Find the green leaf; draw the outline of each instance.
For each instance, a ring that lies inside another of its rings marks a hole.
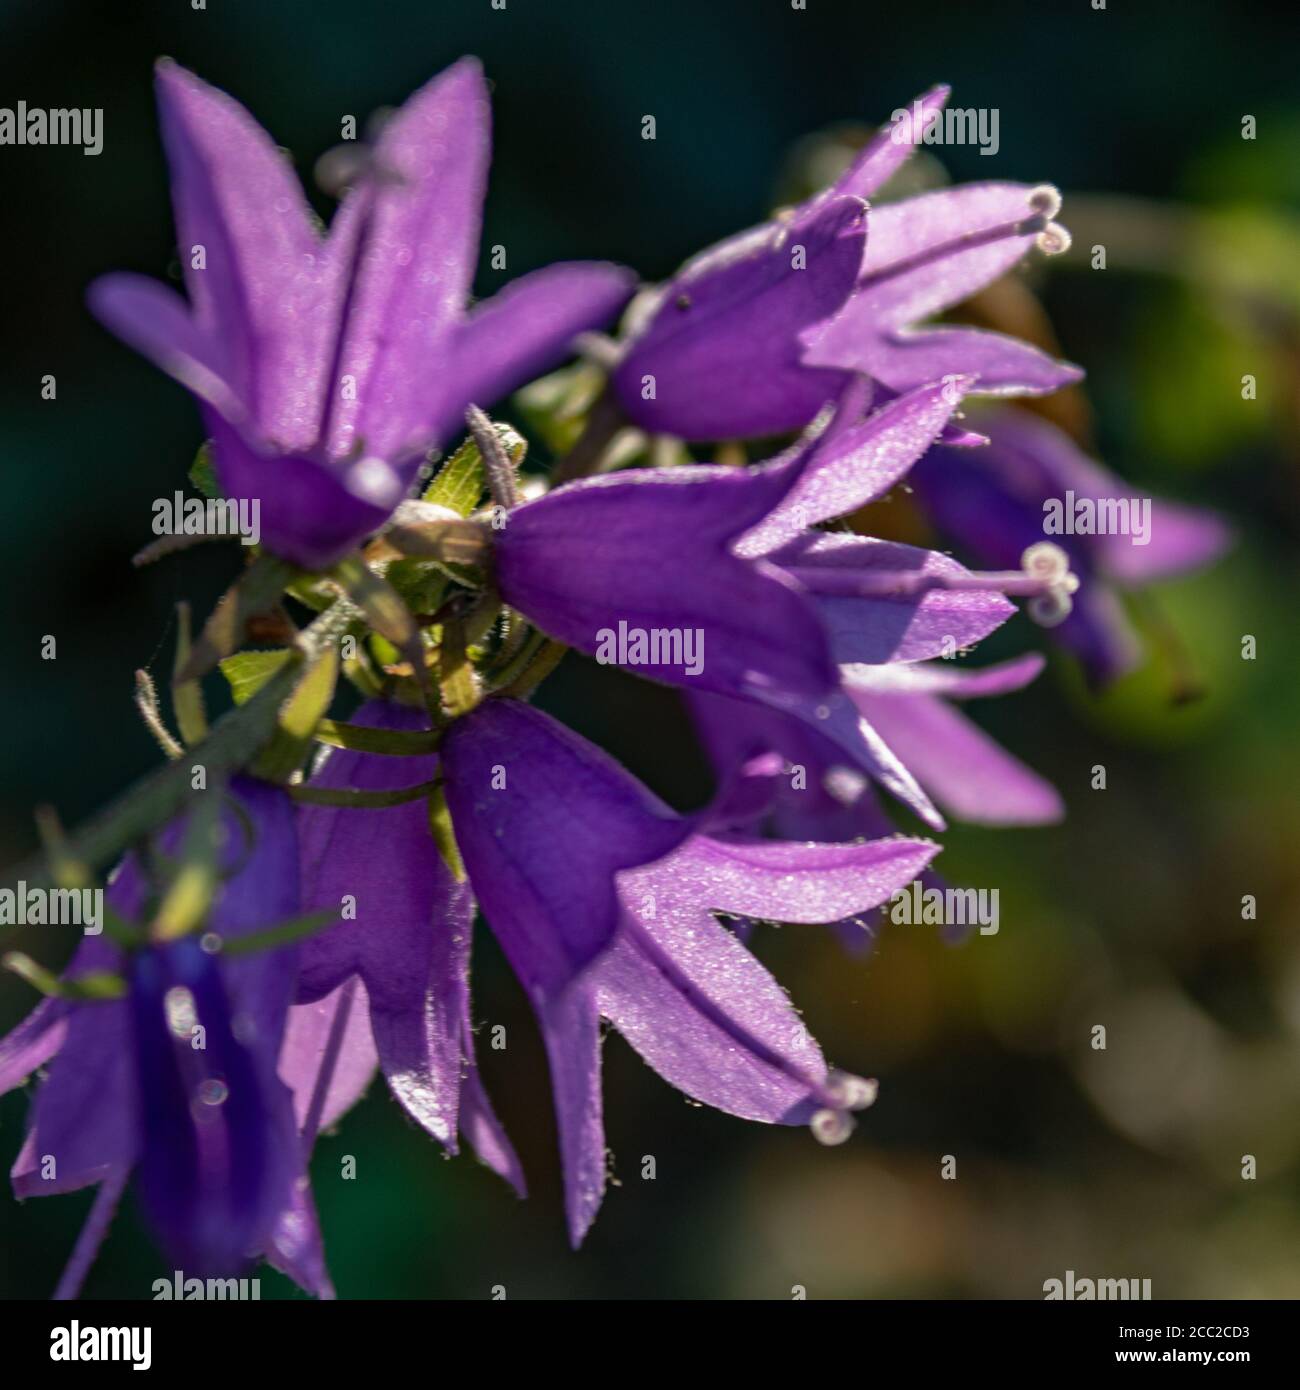
[[[225,658],[218,664],[229,684],[234,702],[238,707],[248,701],[294,655],[287,648],[269,651],[245,651]]]

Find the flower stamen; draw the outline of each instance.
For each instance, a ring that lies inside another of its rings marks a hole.
[[[846,567],[788,565],[783,568],[809,591],[827,596],[895,599],[918,598],[931,591],[970,592],[990,592],[1032,600],[1027,609],[1034,621],[1049,627],[1063,620],[1071,610],[1071,596],[1079,589],[1080,579],[1070,569],[1067,553],[1051,542],[1039,542],[1025,550],[1020,570],[939,572],[916,570],[863,570]]]
[[[947,241],[936,244],[863,277],[858,282],[858,289],[867,289],[958,254],[1007,239],[1034,235],[1039,250],[1048,255],[1059,254],[1070,247],[1070,234],[1063,226],[1052,220],[1060,210],[1062,203],[1061,195],[1055,186],[1044,184],[1030,190],[1027,200],[1031,211],[1028,216],[980,230],[963,233]]]

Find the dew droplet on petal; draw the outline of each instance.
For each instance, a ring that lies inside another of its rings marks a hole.
[[[217,1078],[211,1078],[202,1082],[198,1089],[198,1099],[205,1106],[218,1106],[225,1102],[229,1094],[229,1090],[225,1082]]]

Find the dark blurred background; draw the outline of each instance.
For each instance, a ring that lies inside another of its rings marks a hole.
[[[103,107],[104,153],[0,146],[0,407],[6,612],[0,862],[12,864],[35,845],[31,808],[48,801],[74,824],[158,761],[130,703],[136,667],[167,673],[178,597],[205,611],[234,572],[230,550],[208,546],[138,572],[128,557],[150,538],[151,502],[180,486],[202,434],[185,393],[93,324],[82,305],[87,282],[112,267],[174,275],[173,233],[151,94],[151,62],[167,53],[240,98],[292,154],[305,181],[348,115],[395,103],[463,52],[479,54],[494,85],[495,151],[484,241],[508,246],[510,277],[560,257],[613,257],[655,280],[704,244],[761,218],[820,147],[803,139],[834,126],[872,128],[937,80],[954,84],[954,105],[999,109],[1001,150],[939,149],[947,176],[1056,182],[1077,244],[1113,246],[1104,274],[1068,257],[1020,278],[1043,302],[1065,354],[1088,368],[1087,398],[1068,406],[1110,466],[1141,486],[1222,509],[1240,532],[1224,564],[1154,593],[1141,619],[1149,632],[1176,631],[1186,652],[1175,662],[1162,638],[1145,669],[1099,700],[1060,659],[1032,689],[972,712],[1064,791],[1069,820],[1050,831],[953,831],[941,860],[948,877],[1001,889],[1001,933],[949,950],[922,927],[894,927],[871,958],[854,962],[819,928],[768,930],[756,942],[835,1063],[881,1079],[881,1099],[848,1145],[826,1151],[803,1130],[766,1129],[688,1105],[614,1036],[606,1047],[606,1122],[619,1180],[581,1254],[565,1243],[547,1074],[526,1002],[482,930],[476,955],[476,1018],[508,1028],[505,1052],[479,1047],[490,1088],[522,1154],[534,1195],[522,1205],[469,1157],[447,1162],[377,1086],[316,1153],[315,1182],[334,1277],[342,1296],[635,1296],[934,1296],[1037,1297],[1050,1276],[1151,1277],[1156,1297],[1300,1296],[1300,944],[1297,940],[1296,546],[1300,412],[1300,106],[1296,15],[1237,3],[884,6],[853,0],[665,0],[635,5],[573,0],[392,0],[265,4],[2,2],[0,105]],[[672,695],[569,659],[542,700],[681,805],[709,788]],[[71,1247],[89,1197],[0,1204],[0,1296],[47,1296]],[[161,1264],[129,1211],[115,1226],[86,1294],[147,1297]],[[0,1161],[18,1152],[26,1100],[0,1100]],[[10,976],[0,980],[0,1027],[21,1018],[33,996]],[[1203,698],[1175,705],[1176,666],[1194,669]],[[67,948],[30,931],[20,944],[51,962]],[[881,524],[923,540],[904,502]],[[986,657],[1038,641],[1021,622]],[[338,1178],[342,1155],[357,1156],[357,1180]],[[1258,377],[1258,400],[1240,399],[1244,373]],[[1108,790],[1089,789],[1095,763],[1107,766]],[[1088,1047],[1096,1023],[1108,1027],[1106,1052]],[[57,636],[57,661],[40,659],[43,635]],[[1240,659],[1245,633],[1258,638],[1258,660]],[[1242,895],[1257,896],[1258,920],[1242,920]],[[642,115],[656,115],[657,140],[641,140]],[[1243,1154],[1256,1155],[1258,1178],[1241,1180]],[[57,377],[57,400],[40,399],[43,375]],[[266,1297],[290,1286],[264,1269]],[[483,269],[483,294],[509,277]]]

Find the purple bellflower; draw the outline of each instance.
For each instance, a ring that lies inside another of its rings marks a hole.
[[[909,475],[918,499],[937,528],[980,564],[1009,565],[1028,548],[1046,539],[1063,549],[1082,583],[1067,617],[1052,629],[1053,638],[1080,659],[1092,684],[1102,686],[1132,670],[1141,660],[1140,645],[1120,602],[1119,590],[1194,570],[1213,561],[1230,544],[1230,528],[1212,512],[1144,496],[1082,452],[1067,435],[1049,423],[1026,412],[1003,408],[979,418],[979,427],[992,440],[986,447],[957,451],[941,446],[928,451]]]
[[[70,980],[105,971],[126,976],[126,997],[91,1001],[48,998],[0,1044],[0,1092],[14,1088],[40,1066],[50,1067],[31,1107],[28,1134],[10,1175],[17,1197],[66,1193],[97,1183],[109,1212],[128,1181],[133,1180],[139,1202],[172,1266],[199,1277],[229,1275],[270,1246],[281,1215],[291,1205],[301,1172],[290,1093],[277,1074],[277,1062],[294,985],[297,948],[286,946],[224,960],[205,949],[214,937],[230,941],[297,915],[299,894],[294,810],[281,790],[243,776],[229,788],[239,811],[225,811],[220,885],[202,944],[194,936],[147,945],[129,955],[99,936],[85,938],[66,974]],[[127,922],[143,922],[150,914],[152,891],[142,863],[134,854],[124,861],[105,895],[112,909]],[[73,1295],[94,1249],[78,1251],[62,1287]],[[176,853],[183,828],[176,823],[158,838],[163,854]]]
[[[396,1099],[420,1125],[454,1154],[462,1133],[485,1161],[523,1193],[520,1166],[491,1108],[474,1067],[468,984],[474,903],[468,885],[456,881],[430,841],[427,806],[419,800],[377,810],[306,805],[299,808],[304,902],[308,910],[343,910],[345,921],[303,943],[296,999],[303,1008],[334,997],[353,980],[357,985],[351,1007],[368,1025],[369,1071],[380,1066]],[[439,769],[436,755],[400,758],[337,750],[311,779],[314,786],[387,791],[431,779]],[[425,712],[389,701],[372,700],[352,717],[355,724],[384,729],[428,728]],[[303,1047],[303,1064],[311,1065],[310,1048]]]
[[[647,678],[744,697],[815,696],[830,688],[835,678],[828,644],[810,600],[797,586],[768,562],[735,554],[735,544],[745,532],[771,514],[792,487],[818,442],[807,438],[783,457],[755,467],[687,466],[661,470],[639,469],[569,483],[512,510],[493,547],[494,579],[504,599],[551,636],[606,663],[628,665]],[[651,633],[697,633],[694,661],[680,651],[648,646],[640,652],[629,644]]]
[[[835,770],[840,793],[852,804],[865,790],[864,777],[883,786],[936,830],[945,828],[941,813],[910,761],[932,771],[935,759],[925,760],[925,741],[907,738],[908,718],[896,719],[893,700],[873,698],[877,690],[908,692],[908,708],[934,726],[943,718],[940,702],[922,699],[930,688],[957,695],[980,693],[923,672],[943,671],[923,664],[938,658],[950,658],[989,635],[1015,611],[1007,592],[1039,598],[1067,588],[1065,576],[1038,577],[1025,570],[977,575],[937,552],[849,533],[809,529],[865,506],[888,492],[947,424],[964,381],[914,389],[870,414],[856,432],[846,432],[814,454],[781,504],[736,543],[735,552],[777,568],[811,600],[837,669],[834,686],[819,696],[798,695],[744,708],[714,691],[693,693],[692,704],[721,767],[734,769],[753,756],[772,751],[805,770],[818,789]],[[1055,795],[1023,768],[1006,785],[1013,819],[1054,819],[1061,809]],[[941,762],[957,778],[977,731],[950,711],[951,758]],[[965,797],[948,798],[969,819],[997,819],[991,808],[975,806],[977,796],[996,794],[995,778]],[[888,734],[872,718],[879,711]]]
[[[962,623],[959,613],[1004,616],[1013,609],[997,595],[917,592],[883,604],[841,598],[852,564],[885,569],[882,556],[913,564],[906,547],[826,554],[841,539],[807,529],[820,521],[845,514],[889,489],[944,429],[970,379],[916,389],[861,418],[862,385],[850,382],[832,414],[825,413],[779,458],[744,469],[702,465],[630,470],[573,482],[511,510],[493,545],[494,579],[504,599],[551,636],[604,661],[627,665],[641,675],[690,689],[778,704],[820,703],[837,688],[836,661],[905,659],[932,654],[928,649],[897,649],[900,628],[951,609],[954,621],[941,629],[964,645],[991,630],[978,616]],[[649,645],[640,655],[629,646],[640,634],[697,633],[696,663]],[[850,621],[859,634],[857,645],[837,653],[837,630]],[[936,555],[932,565],[956,571],[954,563]]]
[[[580,1244],[599,1207],[607,1178],[600,1081],[601,1018],[608,1019],[657,1072],[699,1101],[740,1116],[772,1123],[809,1123],[827,1143],[847,1136],[850,1112],[874,1100],[873,1083],[831,1071],[780,987],[711,912],[716,910],[802,921],[828,920],[878,904],[920,872],[937,849],[931,842],[897,838],[875,843],[834,846],[745,841],[703,834],[704,817],[678,817],[607,756],[540,712],[510,700],[489,701],[450,728],[443,747],[448,803],[472,888],[491,929],[533,1002],[550,1058],[563,1161],[570,1238]]]
[[[701,466],[629,471],[575,482],[513,510],[494,545],[495,580],[504,598],[548,633],[574,647],[700,694],[754,702],[740,723],[766,731],[767,749],[789,755],[793,744],[819,749],[814,765],[845,763],[885,786],[937,830],[944,819],[916,779],[869,722],[844,683],[844,669],[949,656],[985,637],[1015,611],[1005,592],[1033,595],[1053,586],[1022,571],[978,576],[937,552],[812,527],[850,512],[886,493],[945,429],[970,377],[913,389],[858,419],[862,393],[850,387],[829,423],[820,420],[783,457],[748,469]],[[698,633],[696,668],[651,650],[641,659],[629,659],[621,634]]]
[[[606,324],[632,292],[631,272],[607,263],[567,263],[527,275],[469,311],[490,143],[488,98],[480,66],[466,58],[420,89],[384,126],[367,172],[347,194],[326,237],[319,233],[288,160],[242,106],[170,61],[158,65],[157,90],[188,303],[165,286],[140,276],[114,273],[91,286],[90,306],[102,322],[195,393],[214,446],[217,475],[227,498],[258,500],[266,548],[308,568],[324,568],[381,524],[405,495],[427,452],[460,428],[469,403],[486,405],[563,360],[576,333]]]
[[[1008,693],[1029,684],[1044,666],[1042,656],[1031,654],[983,669],[922,660],[875,666],[849,664],[842,669],[841,697],[871,733],[861,735],[867,746],[883,745],[927,799],[960,821],[993,826],[1034,825],[1055,822],[1064,812],[1059,795],[1046,781],[1003,750],[950,702]],[[863,768],[852,741],[818,737],[811,724],[713,697],[692,697],[692,709],[703,743],[720,775],[726,778],[770,750],[805,772],[794,787],[787,775],[774,779],[771,823],[783,837],[837,841],[887,833],[885,817],[863,781]]]
[[[627,418],[649,431],[698,440],[752,437],[801,429],[851,373],[864,374],[895,395],[955,375],[978,377],[977,392],[998,395],[1047,393],[1080,378],[1082,372],[1014,339],[969,327],[919,327],[1009,271],[1035,244],[1048,255],[1068,248],[1069,236],[1054,220],[1061,202],[1054,187],[988,182],[943,190],[866,210],[866,203],[908,157],[947,99],[948,88],[938,86],[879,132],[831,188],[751,231],[737,235],[691,260],[647,301],[634,306],[629,333],[610,385]]]
[[[523,1197],[527,1191],[521,1165],[489,1102],[475,1068],[469,1013],[469,961],[474,905],[468,886],[454,879],[428,836],[428,809],[421,800],[380,809],[302,805],[297,810],[304,910],[339,913],[344,920],[301,943],[295,1005],[289,1010],[278,1073],[291,1091],[304,1171],[318,1133],[335,1125],[362,1096],[379,1070],[405,1111],[454,1155],[461,1137]],[[305,1177],[275,1227],[266,1258],[310,1293],[333,1297],[318,1221]],[[311,778],[314,787],[392,790],[434,777],[437,756],[392,757],[337,750]],[[393,702],[375,699],[360,707],[351,721],[364,727],[407,730],[427,727],[427,714]]]
[[[716,910],[811,923],[870,909],[918,875],[938,849],[930,842],[899,837],[853,845],[784,844],[702,833],[708,815],[677,816],[602,752],[530,706],[490,700],[450,727],[441,756],[447,797],[468,882],[455,882],[428,837],[424,807],[415,803],[378,812],[305,807],[302,834],[306,902],[336,908],[345,893],[355,900],[356,916],[304,945],[299,993],[280,1066],[299,1099],[315,1094],[316,1120],[298,1111],[305,1138],[354,1102],[379,1061],[399,1102],[453,1152],[457,1131],[523,1194],[522,1172],[476,1077],[468,1012],[469,932],[476,900],[536,1009],[550,1058],[562,1151],[570,1237],[578,1245],[595,1217],[607,1178],[600,1089],[600,1019],[607,1018],[663,1077],[698,1100],[739,1116],[775,1123],[808,1123],[825,1143],[846,1138],[852,1112],[874,1099],[874,1085],[831,1070],[776,982],[712,914]],[[390,787],[410,777],[409,760],[349,752],[328,759],[329,786]],[[295,1209],[282,1222],[279,1246],[297,1241],[297,1261],[276,1260],[308,1288],[327,1289],[312,1213]],[[423,713],[375,701],[364,708],[359,721],[380,728],[420,728]]]
[[[176,1268],[219,1276],[263,1255],[308,1291],[333,1296],[308,1171],[315,1140],[359,1100],[378,1074],[409,1117],[453,1155],[465,1143],[521,1196],[526,1192],[516,1156],[476,1067],[469,978],[475,912],[480,912],[532,1004],[548,1056],[564,1182],[567,1231],[575,1247],[598,1214],[609,1169],[603,1124],[601,1038],[611,1025],[669,1083],[696,1101],[759,1123],[805,1124],[826,1144],[846,1139],[876,1083],[832,1068],[777,981],[746,947],[756,921],[830,925],[853,941],[872,914],[915,880],[937,884],[933,841],[896,834],[881,789],[939,832],[947,816],[995,827],[1043,824],[1062,815],[1055,789],[992,741],[957,702],[1020,690],[1043,669],[1037,654],[978,669],[946,660],[968,651],[1017,611],[1057,627],[1094,671],[1114,675],[1132,657],[1112,587],[1203,564],[1225,541],[1214,517],[1157,504],[1148,543],[1043,525],[1048,504],[1067,495],[1097,506],[1120,498],[1117,482],[1049,427],[1004,411],[989,416],[990,441],[954,420],[965,396],[1041,394],[1080,373],[1014,338],[931,321],[1006,273],[1033,247],[1057,253],[1069,245],[1051,186],[981,183],[872,207],[871,200],[922,139],[948,97],[935,87],[868,144],[841,179],[800,205],[688,262],[666,285],[636,301],[607,388],[624,415],[643,430],[693,441],[803,434],[777,457],[744,468],[692,464],[581,477],[525,500],[490,422],[471,409],[468,421],[494,504],[486,515],[413,504],[363,557],[409,602],[419,632],[349,724],[316,731],[345,745],[318,761],[296,807],[284,789],[240,775],[223,812],[216,892],[201,935],[168,930],[157,880],[200,821],[182,818],[130,853],[109,885],[109,903],[125,922],[149,928],[136,947],[88,938],[65,977],[122,980],[121,995],[92,1002],[71,991],[45,1001],[0,1044],[0,1094],[48,1064],[12,1176],[19,1196],[101,1186],[60,1291],[75,1294],[119,1195],[132,1182],[144,1213]],[[169,62],[156,75],[186,296],[136,275],[109,275],[92,286],[93,312],[197,397],[224,496],[258,502],[264,546],[297,566],[325,570],[385,525],[430,453],[461,431],[470,405],[487,405],[551,367],[630,298],[631,273],[610,264],[559,264],[516,281],[484,305],[470,306],[490,146],[489,105],[479,64],[464,59],[422,88],[384,126],[326,234],[316,224],[287,160],[238,103]],[[718,776],[719,794],[703,809],[676,813],[603,751],[518,698],[556,651],[536,635],[681,689]],[[934,521],[991,568],[976,571],[943,554],[834,526],[904,481],[915,484]],[[235,943],[311,912],[339,918],[295,944]],[[380,604],[337,610],[388,635]],[[446,717],[428,713],[435,655]]]
[[[1039,654],[1030,654],[995,666],[976,668],[926,661],[844,666],[836,716],[824,732],[813,723],[717,696],[693,695],[689,703],[699,738],[720,779],[732,779],[735,821],[751,833],[764,830],[782,840],[814,840],[833,843],[887,837],[895,830],[871,783],[877,781],[929,823],[942,825],[940,811],[962,821],[991,826],[1041,825],[1059,821],[1065,812],[1060,796],[1049,783],[1007,752],[949,702],[1008,693],[1033,681],[1045,663]],[[846,946],[857,952],[874,942],[881,918],[855,912],[830,924]],[[929,866],[919,876],[923,889],[948,887]],[[764,757],[775,752],[783,764],[783,774],[772,778]],[[947,938],[959,941],[965,931],[945,928]]]

